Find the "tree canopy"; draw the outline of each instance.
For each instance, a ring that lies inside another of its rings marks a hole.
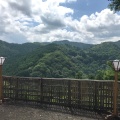
[[[69,78],[86,79],[86,78],[90,79],[105,80],[103,79],[109,80],[113,80],[114,78],[114,72],[112,69],[110,60],[115,60],[117,55],[117,59],[120,59],[120,41],[114,42],[107,42],[99,44],[85,47],[84,49],[80,47],[76,46],[77,43],[72,44],[59,44],[53,43],[45,45],[41,45],[40,43],[36,43],[16,44],[7,43],[0,41],[0,52],[1,56],[6,56],[7,58],[3,66],[3,75],[12,76],[33,77],[38,77],[59,78]]]
[[[111,10],[115,12],[120,11],[120,0],[107,0],[111,2],[110,3],[108,6]]]

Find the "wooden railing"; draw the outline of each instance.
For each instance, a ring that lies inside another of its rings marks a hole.
[[[88,80],[70,79],[50,78],[29,78],[15,77],[11,77],[3,76],[4,86],[4,98],[9,98],[16,101],[21,100],[27,102],[32,102],[36,104],[49,104],[60,105],[64,106],[77,108],[84,109],[92,110],[105,111],[112,111],[113,109],[113,81],[95,80]],[[119,105],[120,107],[119,102],[120,98],[118,95],[118,109],[120,108]]]

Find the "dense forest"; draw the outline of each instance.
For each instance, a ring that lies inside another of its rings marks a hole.
[[[17,44],[9,43],[2,41],[0,41],[0,56],[4,56],[7,57],[5,62],[3,66],[3,74],[5,75],[14,76],[35,77],[39,77],[60,78],[73,78],[86,79],[84,78],[91,79],[97,79],[102,80],[107,79],[114,79],[114,72],[110,66],[109,64],[109,60],[120,59],[120,41],[114,42],[107,42],[95,45],[80,43],[74,42],[70,42],[66,40],[63,41],[56,42],[50,43],[31,43]]]

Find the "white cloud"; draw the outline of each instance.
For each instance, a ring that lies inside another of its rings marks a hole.
[[[42,42],[60,40],[67,39],[73,41],[83,42],[88,43],[99,43],[105,41],[112,41],[119,40],[120,38],[120,30],[119,32],[120,24],[120,15],[116,14],[107,9],[102,10],[99,14],[98,12],[92,14],[89,16],[85,15],[83,16],[78,20],[74,18],[73,17],[74,13],[74,9],[68,8],[64,6],[61,6],[60,2],[61,3],[70,3],[78,1],[76,0],[28,0],[22,0],[18,2],[17,0],[5,0],[1,2],[0,3],[0,39],[2,39],[8,42],[14,42],[19,43],[28,41],[33,42],[37,41],[38,42]]]
[[[78,0],[67,0],[68,3],[75,2]]]

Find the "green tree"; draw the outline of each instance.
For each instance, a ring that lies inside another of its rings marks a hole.
[[[69,72],[69,68],[68,70],[65,66],[62,70],[62,72],[63,76],[67,78],[69,75],[70,77]]]
[[[114,71],[110,69],[109,69],[105,71],[104,74],[103,79],[108,80],[114,80]]]
[[[120,11],[120,0],[109,0],[107,1],[111,1],[109,5],[108,6],[111,10],[116,12],[119,11]]]
[[[88,79],[95,79],[95,76],[92,74],[88,74],[87,78],[88,76]]]
[[[80,72],[76,73],[75,78],[78,79],[82,79],[83,77],[83,72],[82,71],[78,71]]]
[[[103,80],[104,78],[103,77],[104,75],[104,71],[100,70],[98,70],[95,77],[96,80]]]

